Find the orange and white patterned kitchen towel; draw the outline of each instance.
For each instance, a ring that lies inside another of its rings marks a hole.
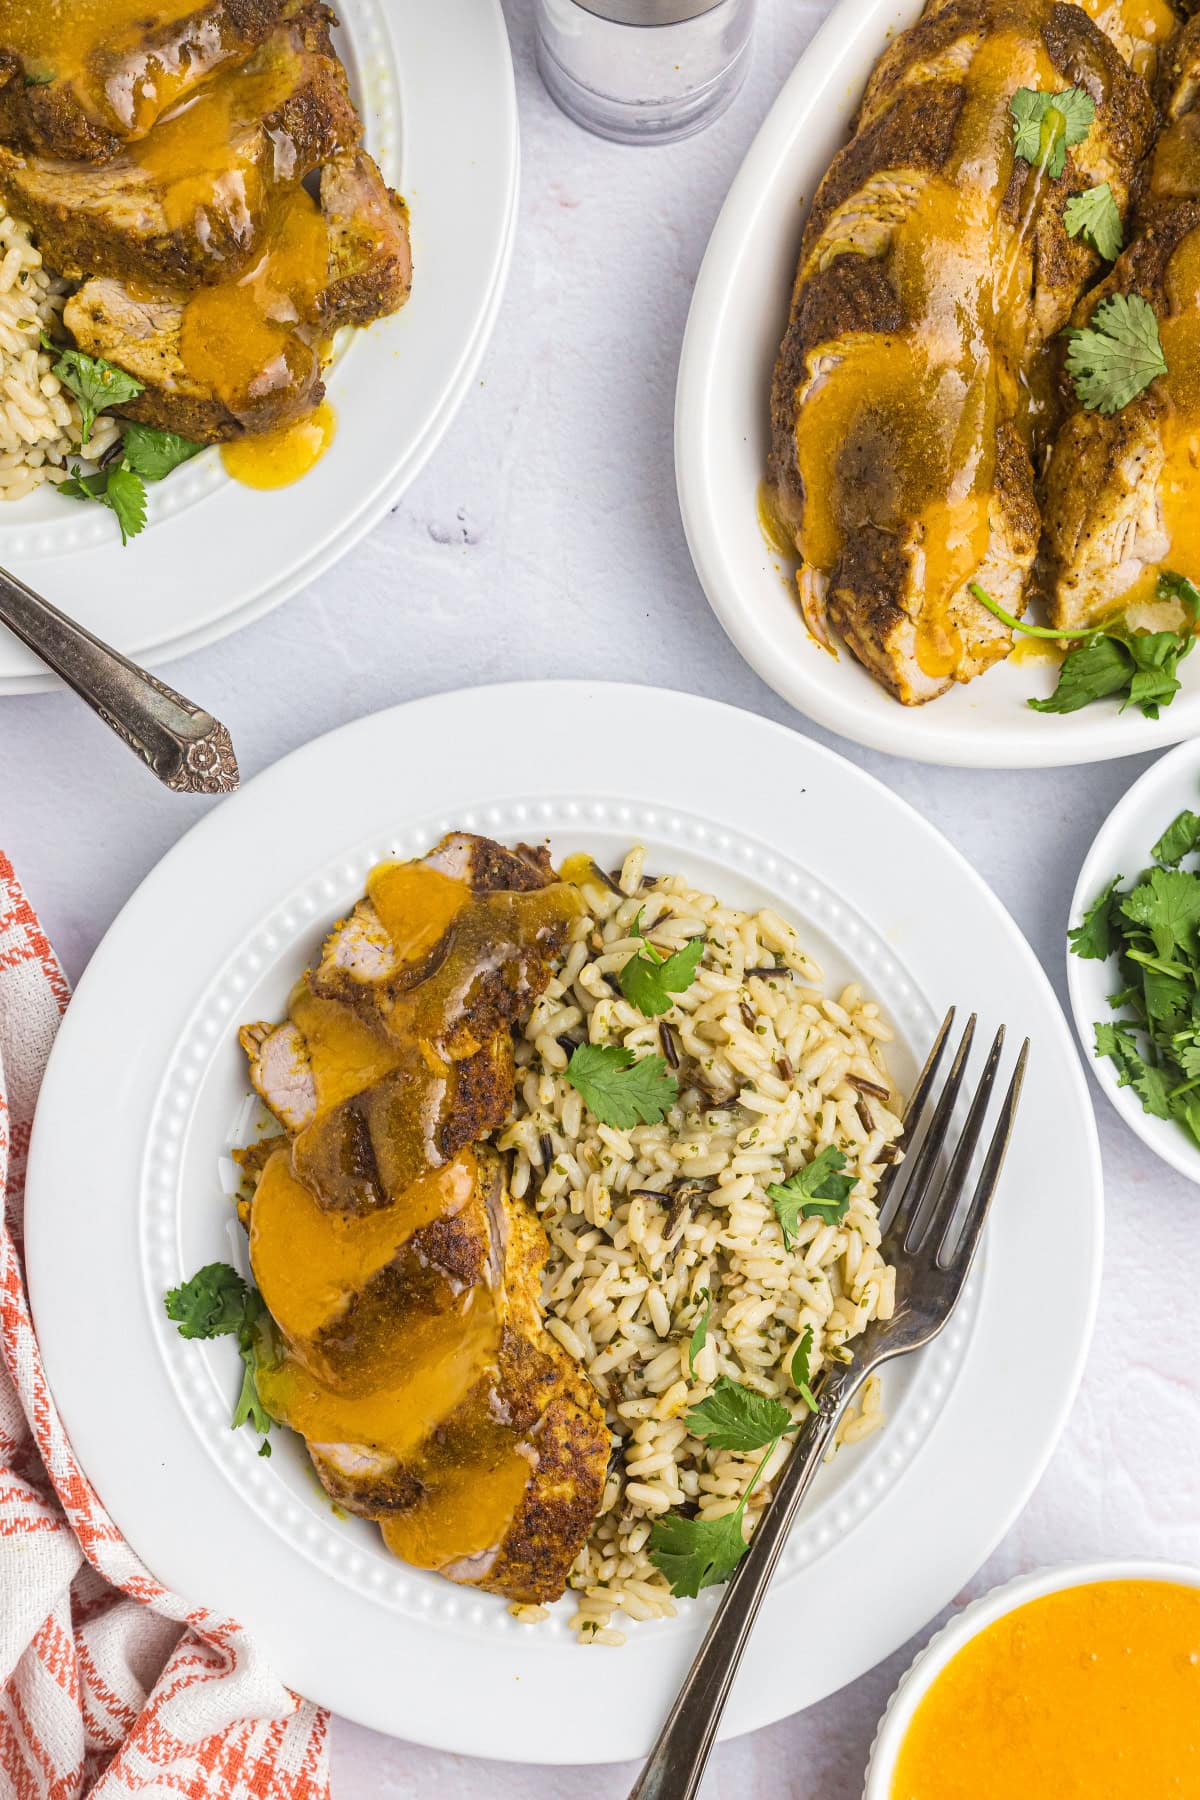
[[[66,980],[6,858],[0,853],[0,1189],[6,1202],[0,1228],[0,1713],[0,1797],[4,1800],[117,1800],[166,1795],[194,1800],[329,1800],[327,1715],[281,1685],[237,1623],[187,1606],[158,1583],[118,1533],[76,1461],[47,1388],[25,1291],[22,1262],[23,1177],[36,1095],[69,992]]]

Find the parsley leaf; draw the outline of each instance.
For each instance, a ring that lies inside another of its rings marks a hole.
[[[856,1178],[838,1173],[846,1166],[847,1158],[841,1150],[831,1145],[784,1183],[767,1185],[767,1194],[772,1201],[783,1232],[785,1247],[793,1248],[801,1219],[820,1217],[827,1223],[837,1223],[845,1216]]]
[[[1021,87],[1013,96],[1010,107],[1014,125],[1015,154],[1035,166],[1044,165],[1048,174],[1056,180],[1064,172],[1067,148],[1086,139],[1095,117],[1095,103],[1083,89],[1072,88],[1056,94]]]
[[[1112,917],[1115,905],[1114,893],[1123,876],[1117,874],[1085,912],[1082,924],[1068,930],[1068,939],[1071,951],[1082,959],[1107,960],[1113,949],[1117,928]]]
[[[671,956],[664,958],[650,945],[630,958],[618,975],[618,983],[625,998],[648,1018],[667,1012],[673,1003],[672,995],[684,992],[693,984],[704,949],[704,937],[697,937]]]
[[[261,1295],[228,1264],[214,1263],[201,1268],[189,1281],[167,1292],[164,1299],[165,1310],[184,1338],[210,1339],[226,1335],[236,1335],[244,1373],[230,1424],[236,1429],[248,1421],[264,1437],[274,1422],[261,1400],[257,1384],[258,1368],[276,1363],[280,1353],[273,1323]]]
[[[1185,856],[1200,848],[1200,815],[1193,811],[1186,809],[1179,813],[1151,850],[1151,856],[1154,862],[1166,866],[1177,866]]]
[[[78,401],[81,417],[81,450],[86,450],[97,414],[112,406],[126,402],[143,392],[143,384],[123,370],[101,358],[94,358],[81,351],[55,345],[44,331],[41,336],[42,347],[58,357],[51,370]]]
[[[788,1408],[781,1401],[764,1396],[722,1375],[711,1393],[688,1412],[684,1422],[689,1433],[706,1441],[712,1448],[748,1452],[771,1444],[791,1428],[792,1422]]]
[[[1085,408],[1109,415],[1120,410],[1168,369],[1162,349],[1157,318],[1151,304],[1139,294],[1115,294],[1095,307],[1089,326],[1065,332],[1069,342],[1065,368],[1073,379],[1078,399]]]
[[[132,421],[125,429],[122,446],[125,464],[146,480],[162,480],[176,468],[202,451],[205,446],[172,432],[160,430]]]
[[[1063,213],[1064,224],[1069,236],[1082,239],[1105,260],[1114,261],[1123,246],[1123,226],[1118,206],[1109,183],[1105,182],[1074,196],[1067,201]]]
[[[706,1342],[713,1306],[712,1296],[708,1287],[699,1289],[696,1299],[704,1302],[703,1309],[689,1341],[689,1372],[694,1377],[696,1360]]]
[[[716,1519],[688,1518],[677,1512],[656,1519],[650,1528],[649,1558],[669,1581],[672,1594],[677,1597],[696,1597],[703,1587],[726,1582],[748,1548],[743,1531],[745,1499],[734,1510]]]
[[[813,1327],[807,1326],[801,1337],[791,1358],[790,1371],[792,1381],[809,1411],[815,1413],[820,1410],[810,1387],[811,1369],[811,1353],[813,1342]]]
[[[658,1056],[637,1058],[626,1047],[585,1044],[574,1049],[565,1072],[566,1080],[578,1091],[591,1112],[602,1123],[624,1130],[638,1123],[651,1124],[662,1119],[678,1097],[678,1084],[667,1072],[665,1060]]]

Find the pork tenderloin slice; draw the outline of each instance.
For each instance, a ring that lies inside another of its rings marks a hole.
[[[258,247],[272,192],[279,181],[299,181],[339,152],[356,146],[362,130],[348,93],[344,70],[333,49],[325,7],[309,4],[279,26],[247,62],[221,74],[178,122],[165,120],[135,152],[103,165],[84,165],[0,149],[0,191],[13,212],[29,221],[47,264],[70,280],[107,276],[175,287],[222,280],[244,267]],[[199,161],[184,159],[175,146],[174,133],[188,130],[187,148]],[[197,121],[197,108],[206,109],[209,119]]]
[[[149,297],[114,278],[94,278],[78,289],[64,308],[64,324],[81,350],[116,364],[143,384],[143,393],[119,407],[122,415],[203,443],[221,443],[284,425],[312,410],[324,396],[318,352],[297,333],[289,335],[289,379],[256,395],[244,396],[236,411],[186,368],[181,352],[184,300],[177,296]]]
[[[329,281],[317,299],[317,316],[323,328],[330,333],[344,326],[365,326],[400,309],[408,299],[412,283],[412,260],[407,206],[401,197],[388,187],[374,161],[366,152],[360,150],[338,154],[326,163],[321,175],[320,200],[329,236]]]
[[[239,1041],[248,1058],[251,1083],[267,1107],[290,1133],[299,1133],[315,1118],[318,1106],[316,1086],[305,1038],[297,1026],[288,1020],[277,1025],[261,1022],[243,1026],[239,1032]]]
[[[292,0],[200,0],[192,7],[150,0],[133,25],[116,21],[72,58],[79,66],[45,83],[40,66],[33,70],[37,82],[28,85],[26,66],[17,44],[0,44],[0,140],[44,155],[94,162],[112,160],[126,144],[144,137],[163,114],[183,102],[220,69],[245,60],[267,38],[291,6]]]

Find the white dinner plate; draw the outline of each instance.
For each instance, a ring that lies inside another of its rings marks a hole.
[[[894,34],[916,22],[923,0],[841,0],[806,51],[764,123],[733,184],[714,230],[697,281],[682,350],[676,413],[676,468],[682,516],[696,569],[713,609],[737,649],[773,689],[810,718],[854,741],[900,756],[957,766],[1036,767],[1084,763],[1149,750],[1200,732],[1200,656],[1182,666],[1183,691],[1155,722],[1108,699],[1065,716],[1036,714],[1024,702],[1052,691],[1057,673],[1053,662],[1013,660],[921,707],[904,707],[876,683],[844,647],[835,661],[808,633],[798,608],[791,566],[769,547],[758,524],[758,491],[768,463],[771,374],[787,323],[789,303],[808,206],[831,160],[844,143],[874,64]]]
[[[381,856],[418,854],[450,826],[592,852],[605,867],[641,838],[654,868],[675,868],[738,905],[772,904],[798,924],[834,987],[855,975],[881,1001],[897,1030],[892,1069],[907,1085],[948,1002],[978,1009],[985,1043],[1000,1020],[1033,1041],[1029,1079],[980,1269],[949,1329],[927,1353],[896,1366],[885,1388],[888,1425],[824,1471],[792,1537],[726,1714],[726,1733],[745,1732],[814,1702],[891,1652],[944,1605],[983,1560],[1029,1496],[1066,1418],[1088,1347],[1101,1261],[1101,1179],[1093,1118],[1070,1032],[1035,958],[1011,920],[960,855],[888,790],[833,754],[782,727],[702,699],[637,687],[552,683],[478,689],[421,701],[351,724],[293,754],[208,815],[147,878],[98,949],[64,1021],[41,1094],[31,1154],[26,1222],[33,1307],[51,1386],[82,1464],[121,1529],[167,1585],[245,1620],[289,1685],[370,1726],[449,1750],[528,1761],[597,1763],[646,1751],[711,1614],[714,1595],[681,1605],[678,1619],[631,1628],[626,1648],[578,1647],[568,1629],[569,1600],[541,1627],[517,1624],[501,1600],[415,1571],[389,1557],[371,1524],[334,1516],[297,1441],[282,1435],[269,1462],[227,1424],[238,1362],[232,1342],[185,1343],[163,1315],[162,1293],[208,1261],[242,1253],[221,1177],[248,1093],[237,1022],[280,1015],[292,983]]]
[[[1129,788],[1105,820],[1083,863],[1071,903],[1069,926],[1078,926],[1086,909],[1116,874],[1124,876],[1122,887],[1129,888],[1150,862],[1150,850],[1179,813],[1186,809],[1200,812],[1200,741],[1191,741],[1156,762]],[[1162,1159],[1193,1182],[1200,1183],[1200,1151],[1182,1125],[1147,1114],[1132,1086],[1118,1087],[1116,1067],[1109,1058],[1094,1056],[1094,1026],[1097,1021],[1111,1022],[1118,1016],[1108,1004],[1108,996],[1122,986],[1115,957],[1103,962],[1067,954],[1068,985],[1073,1015],[1083,1050],[1102,1089],[1125,1122]]]
[[[276,492],[253,491],[225,476],[217,449],[209,450],[150,490],[150,525],[125,548],[108,510],[65,499],[46,486],[0,510],[0,562],[120,651],[156,666],[214,641],[264,613],[316,578],[384,516],[431,455],[471,384],[491,333],[506,280],[516,223],[519,148],[513,71],[501,0],[343,0],[337,39],[364,122],[366,146],[410,204],[414,265],[413,295],[399,313],[349,336],[326,381],[339,426],[332,448],[302,481]],[[55,678],[7,632],[0,631],[0,695],[56,686]]]

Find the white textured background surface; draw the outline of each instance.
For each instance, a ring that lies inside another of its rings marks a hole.
[[[402,699],[478,682],[556,675],[642,680],[713,696],[805,728],[740,662],[711,616],[691,568],[676,509],[671,448],[675,364],[693,281],[720,202],[764,112],[827,8],[820,0],[765,0],[750,82],[730,112],[703,136],[676,148],[630,151],[587,138],[553,110],[534,72],[529,0],[506,0],[521,90],[525,182],[515,269],[483,376],[429,470],[385,523],[330,575],[269,618],[212,649],[171,665],[170,678],[231,725],[245,777],[316,733]],[[1039,1563],[1117,1553],[1200,1559],[1200,1195],[1144,1152],[1096,1092],[1109,1193],[1106,1274],[1098,1330],[1083,1391],[1066,1435],[1031,1506],[963,1598]],[[0,710],[0,837],[73,978],[134,886],[206,805],[162,792],[75,701],[51,696],[6,700]],[[961,848],[1013,911],[1063,994],[1063,936],[1074,877],[1096,827],[1146,759],[1042,774],[970,773],[900,763],[827,738],[919,807]],[[718,1750],[705,1796],[856,1800],[875,1719],[914,1646],[809,1713]],[[611,1800],[628,1792],[629,1769],[543,1771],[437,1755],[340,1723],[335,1730],[335,1800],[417,1800],[435,1789],[448,1800]],[[1046,1245],[1051,1264],[1071,1251],[1054,1240],[1054,1192],[1046,1192]],[[797,1619],[795,1656],[822,1655]],[[869,1590],[847,1603],[871,1607]]]

